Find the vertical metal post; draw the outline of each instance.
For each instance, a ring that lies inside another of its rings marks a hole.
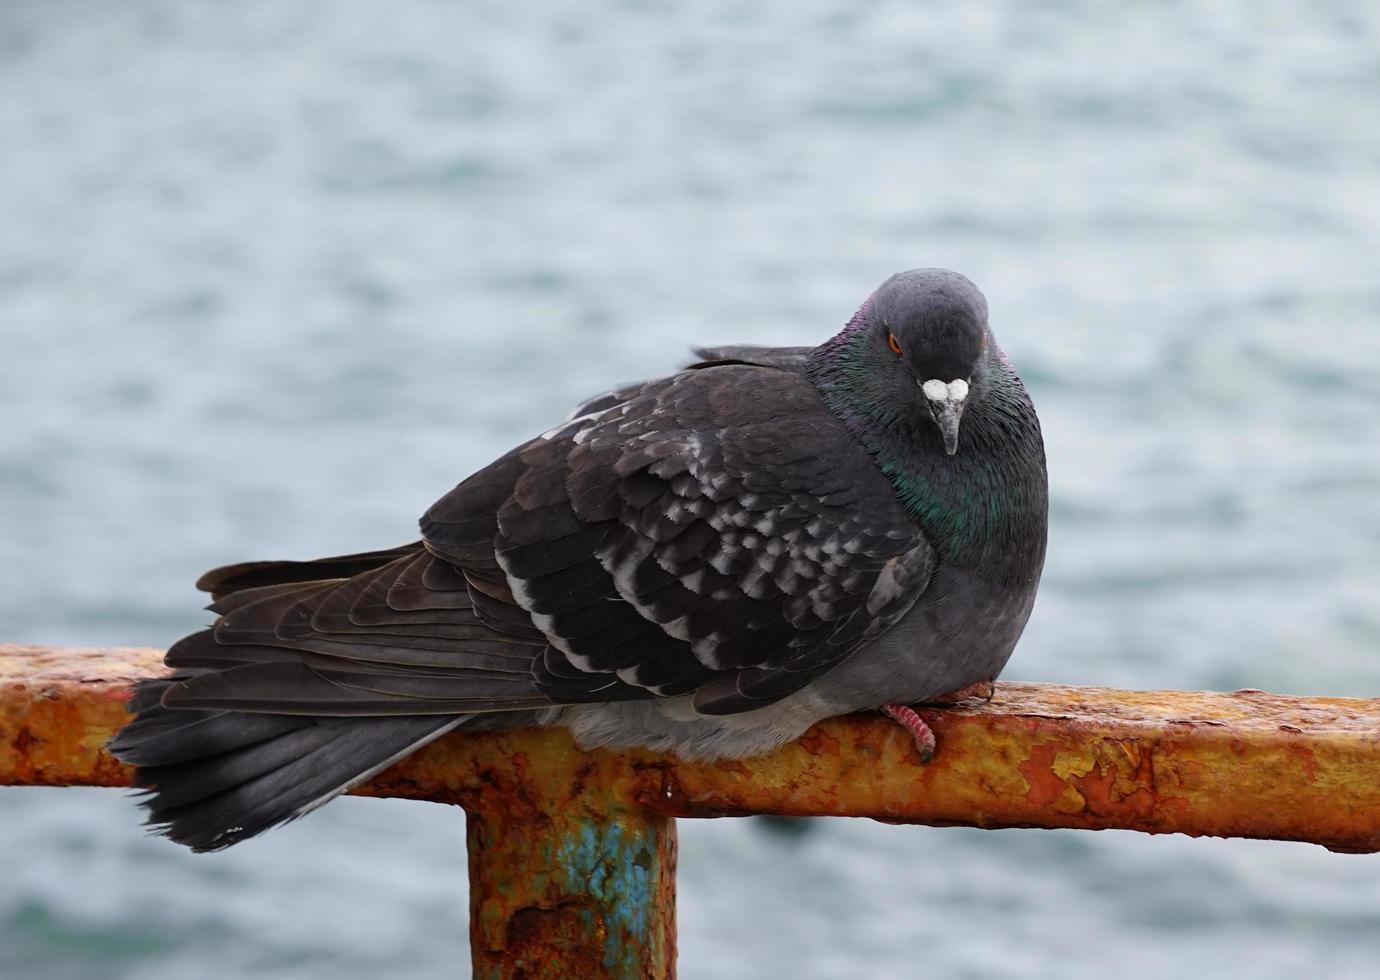
[[[622,807],[591,808],[588,799],[536,801],[483,792],[467,800],[473,976],[478,980],[607,978],[673,978],[675,961],[675,885],[676,839],[674,818]]]

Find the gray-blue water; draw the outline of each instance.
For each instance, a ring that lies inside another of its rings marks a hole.
[[[997,335],[1026,377],[1045,423],[1054,496],[1046,585],[1008,677],[1105,685],[1380,696],[1380,13],[1366,2],[820,4],[445,4],[395,0],[389,4],[11,3],[0,7],[0,640],[163,645],[206,620],[191,581],[209,565],[253,557],[306,557],[402,543],[430,500],[513,443],[552,424],[577,397],[676,365],[691,342],[813,343],[831,335],[882,277],[917,264],[959,268],[986,289]],[[684,977],[1372,977],[1380,958],[1380,861],[1304,845],[1084,833],[933,830],[837,820],[797,839],[730,820],[682,824],[680,968]],[[436,805],[350,800],[223,855],[195,857],[141,833],[137,811],[117,791],[0,790],[0,973],[7,977],[457,977],[467,963],[462,816]]]

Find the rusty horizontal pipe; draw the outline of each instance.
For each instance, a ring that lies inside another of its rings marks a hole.
[[[1144,692],[1025,683],[1000,683],[991,702],[921,710],[941,746],[933,762],[922,767],[907,732],[879,715],[832,718],[772,755],[745,760],[695,764],[653,752],[583,752],[560,730],[446,736],[355,789],[353,793],[477,805],[488,791],[561,803],[576,800],[607,809],[638,809],[676,818],[753,814],[863,816],[889,822],[948,826],[1110,829],[1315,842],[1340,851],[1380,851],[1380,700],[1290,697],[1263,693]],[[103,752],[103,743],[126,719],[123,704],[133,681],[163,673],[160,650],[124,648],[44,648],[0,644],[0,785],[129,785],[130,771]]]
[[[909,733],[879,715],[829,719],[772,755],[748,760],[696,764],[652,752],[582,752],[561,729],[446,736],[355,789],[353,793],[459,803],[468,811],[472,945],[475,977],[673,976],[675,818],[754,814],[863,816],[889,822],[939,826],[1080,828],[1311,841],[1345,853],[1380,849],[1380,700],[1286,697],[1262,693],[1140,692],[1003,682],[990,702],[921,710],[940,744],[934,761],[922,766]],[[103,750],[104,743],[127,719],[124,706],[134,681],[162,674],[161,650],[0,646],[0,785],[127,786],[132,773]]]

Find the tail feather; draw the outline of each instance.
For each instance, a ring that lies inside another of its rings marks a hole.
[[[169,710],[157,703],[172,680],[145,681],[137,696],[146,706],[138,718],[123,729],[110,746],[117,757],[138,767],[134,785],[147,790],[148,825],[195,851],[216,851],[305,814],[465,721],[464,715],[368,718],[301,717],[233,712]]]
[[[304,726],[305,720],[284,715],[244,714],[233,725],[226,722],[226,711],[210,711],[190,712],[160,712],[127,727],[110,743],[111,751],[123,760],[136,765],[166,765],[211,757],[250,746]]]

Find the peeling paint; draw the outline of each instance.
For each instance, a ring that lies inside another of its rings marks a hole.
[[[1068,785],[1054,770],[1054,763],[1058,747],[1052,742],[1033,747],[1028,757],[1018,768],[1027,781],[1029,787],[1024,797],[1031,803],[1038,807],[1048,806],[1053,803],[1069,789]]]
[[[578,806],[552,814],[540,837],[482,805],[470,811],[472,942],[476,951],[475,976],[574,977],[669,977],[673,971],[673,927],[674,821],[637,812],[591,813]]]

